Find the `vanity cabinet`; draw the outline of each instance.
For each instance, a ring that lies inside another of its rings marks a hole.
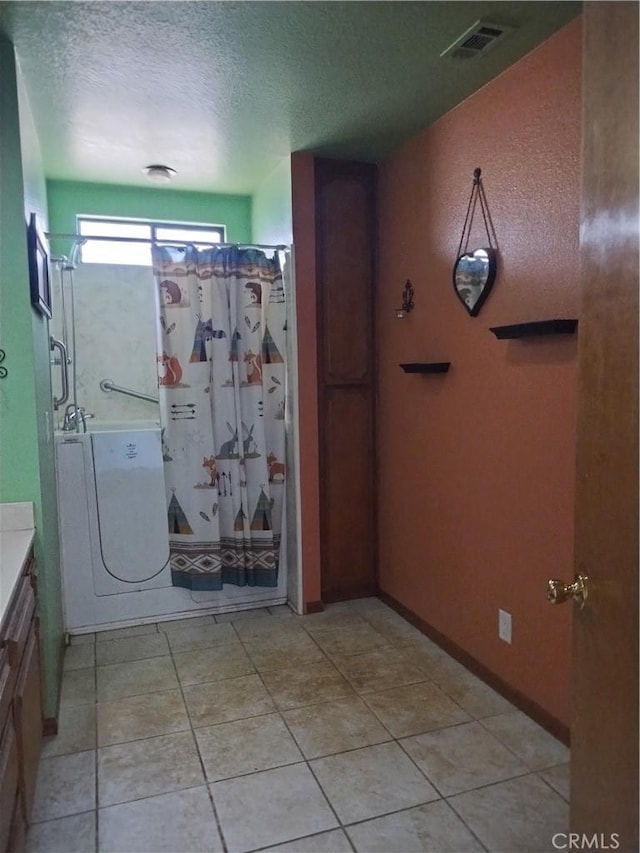
[[[0,623],[0,853],[15,852],[23,850],[33,802],[42,737],[42,706],[39,621],[36,612],[36,576],[33,556],[30,552],[19,577]]]
[[[19,766],[16,733],[11,715],[6,718],[0,738],[0,851],[8,849],[14,815],[18,811],[19,781]]]

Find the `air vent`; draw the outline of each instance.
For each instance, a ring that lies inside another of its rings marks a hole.
[[[441,58],[464,59],[471,59],[482,56],[504,38],[511,28],[482,21],[478,21],[452,43],[449,47],[440,54]]]

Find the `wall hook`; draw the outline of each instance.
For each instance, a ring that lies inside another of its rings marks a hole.
[[[396,310],[396,319],[402,319],[413,310],[415,306],[414,299],[414,289],[409,279],[407,279],[402,295],[402,306]]]

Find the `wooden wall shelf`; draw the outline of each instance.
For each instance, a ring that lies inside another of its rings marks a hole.
[[[450,362],[437,362],[433,363],[410,363],[400,364],[400,367],[407,373],[438,374],[447,373],[450,366]]]
[[[490,329],[498,339],[518,339],[528,337],[564,334],[573,334],[576,330],[578,323],[578,319],[551,319],[517,324],[492,327]]]

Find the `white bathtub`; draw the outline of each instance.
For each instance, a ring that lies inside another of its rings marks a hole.
[[[124,431],[151,430],[160,429],[160,421],[151,419],[147,420],[109,421],[101,419],[90,419],[86,421],[87,432]]]
[[[56,432],[55,437],[63,590],[66,630],[72,633],[145,622],[284,603],[286,599],[286,559],[282,558],[278,587],[269,589],[226,586],[218,592],[196,593],[172,586],[168,558],[168,528],[160,427],[156,421],[121,421],[113,423],[88,420],[88,433]]]

